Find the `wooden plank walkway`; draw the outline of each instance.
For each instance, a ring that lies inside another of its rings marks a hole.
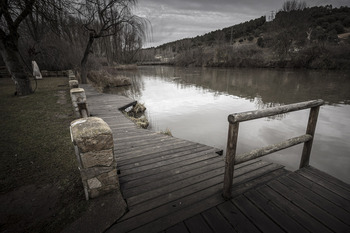
[[[155,132],[138,128],[117,109],[132,105],[134,101],[122,96],[97,93],[90,85],[81,85],[85,90],[90,113],[105,120],[110,126],[113,132],[115,145],[115,152],[122,192],[129,206],[129,211],[116,223],[105,232],[266,232],[350,232],[350,186],[328,175],[310,167],[298,171],[294,173],[286,171],[282,166],[259,160],[254,160],[235,166],[235,175],[233,189],[233,200],[225,201],[221,196],[223,183],[224,157],[217,154],[217,149],[204,145],[168,136]]]

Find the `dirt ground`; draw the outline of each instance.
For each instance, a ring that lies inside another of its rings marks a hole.
[[[1,232],[23,232],[24,229],[29,229],[34,228],[40,222],[51,217],[54,217],[59,208],[58,206],[60,193],[54,185],[48,185],[43,186],[31,185],[22,186],[15,190],[0,196],[1,209],[0,216]]]

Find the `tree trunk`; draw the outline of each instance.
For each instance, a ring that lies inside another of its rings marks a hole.
[[[86,84],[87,82],[87,70],[86,63],[87,65],[88,58],[92,45],[94,41],[94,36],[91,34],[90,34],[88,43],[85,50],[83,58],[81,62],[81,80],[82,84]]]
[[[33,93],[31,83],[28,75],[26,74],[24,64],[21,60],[17,45],[17,40],[12,37],[4,37],[6,38],[1,38],[0,43],[0,52],[5,64],[11,75],[11,77],[15,84],[16,88],[16,92],[18,96],[28,95]]]

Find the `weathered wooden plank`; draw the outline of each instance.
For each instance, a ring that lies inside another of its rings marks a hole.
[[[301,110],[310,108],[320,106],[324,104],[324,100],[311,100],[313,101],[309,101],[292,104],[281,106],[260,110],[250,111],[239,113],[229,115],[228,120],[229,122],[233,124],[234,123],[246,121],[276,115]]]
[[[349,201],[350,199],[350,193],[349,191],[328,181],[317,176],[310,172],[306,169],[300,169],[302,170],[298,170],[297,173],[309,179],[318,184],[335,193],[340,196]]]
[[[336,205],[341,208],[350,213],[350,205],[349,201],[348,201],[335,193],[314,182],[299,174],[290,174],[289,178],[290,178],[297,182],[301,185],[323,197]]]
[[[310,172],[328,181],[341,187],[342,188],[347,190],[350,191],[350,185],[328,174],[315,168],[311,166],[308,166],[306,169]]]
[[[232,196],[233,197],[237,196],[253,188],[261,186],[278,177],[283,176],[289,173],[288,171],[283,168],[284,167],[276,164],[271,164],[263,168],[264,170],[260,169],[258,170],[245,175],[246,176],[241,178],[239,177],[235,177],[233,181]],[[242,183],[238,182],[240,179],[244,181]]]
[[[153,229],[153,232],[162,231],[160,230],[166,229],[170,226],[174,224],[182,221],[188,218],[205,210],[210,206],[214,206],[221,203],[223,200],[219,195],[215,195],[205,200],[201,200],[200,202],[196,202],[179,210],[180,211],[172,211],[172,213],[156,219],[130,232],[138,233],[151,232]],[[202,205],[201,201],[207,204],[206,206]]]
[[[227,233],[231,233],[236,231],[233,228],[220,213],[217,208],[214,207],[212,208],[201,213],[201,214],[207,223],[211,228],[212,229],[214,229],[214,232]]]
[[[200,214],[198,214],[185,220],[185,224],[191,233],[210,233],[214,232],[212,230],[207,224]]]
[[[158,157],[154,156],[148,158],[153,161],[152,162],[145,160],[141,160],[131,164],[124,164],[119,166],[125,170],[127,170],[125,174],[131,174],[139,172],[146,170],[154,169],[167,165],[171,165],[175,163],[181,162],[185,160],[190,160],[189,163],[197,161],[192,159],[198,159],[198,161],[205,160],[203,159],[217,157],[222,159],[222,157],[216,154],[214,149],[209,147],[204,146],[202,147],[193,147],[190,149],[178,152],[176,151],[173,153],[168,153],[164,156],[162,155]],[[186,163],[182,164],[186,166]]]
[[[222,180],[222,175],[219,175],[196,183],[189,186],[183,187],[179,187],[178,189],[167,192],[165,192],[157,197],[158,193],[154,195],[155,197],[147,200],[143,202],[135,203],[143,200],[135,199],[134,198],[135,202],[128,198],[128,202],[130,210],[125,216],[123,216],[122,220],[127,219],[162,205],[172,202],[176,202],[176,200],[180,200],[184,197],[208,188],[214,186],[218,187],[214,192],[220,193],[220,191]]]
[[[238,155],[235,158],[235,164],[239,164],[244,162],[264,156],[287,148],[312,140],[312,136],[307,134],[297,137],[295,137],[279,143],[271,145],[258,149],[251,151],[251,152]]]
[[[218,209],[221,213],[224,216],[237,232],[243,232],[256,233],[260,232],[254,225],[254,224],[250,222],[242,212],[229,201],[226,201],[226,202],[217,206]]]
[[[243,194],[246,197],[252,202],[262,211],[268,216],[272,219],[287,232],[294,232],[305,233],[309,232],[293,219],[291,218],[283,212],[263,196],[259,194],[256,190],[251,190]]]
[[[217,203],[222,201],[222,199],[219,195],[215,195],[214,201],[210,199],[206,200],[206,199],[213,195],[213,188],[211,188],[201,191],[195,194],[192,194],[181,199],[161,206],[135,216],[131,218],[124,221],[118,222],[118,224],[114,225],[110,228],[111,232],[125,232],[129,231],[134,232],[155,232],[163,230],[175,224],[203,211],[204,210],[216,205]],[[203,209],[198,208],[198,202],[201,202],[205,200],[207,206]]]
[[[121,130],[113,131],[114,138],[119,139],[117,138],[121,138],[121,139],[129,137],[134,136],[146,135],[150,133],[151,132],[145,131],[147,130],[141,131],[137,129],[131,129],[129,130]]]
[[[198,149],[207,149],[202,146],[203,145],[198,144],[188,143],[185,145],[181,145],[178,147],[172,149],[154,153],[149,154],[141,157],[137,157],[129,158],[118,163],[120,166],[124,166],[129,165],[134,166],[134,164],[142,163],[146,163],[151,160],[162,160],[163,155],[164,156],[171,156],[169,157],[175,156],[179,153],[179,156],[190,153],[192,151],[193,153],[197,152]]]
[[[197,145],[193,145],[195,146],[190,147],[189,146],[187,150],[183,150],[178,152],[165,154],[158,157],[150,158],[146,160],[138,161],[135,163],[134,163],[123,165],[122,166],[123,169],[128,169],[133,168],[136,166],[143,166],[148,165],[162,161],[166,161],[170,159],[176,158],[180,158],[179,159],[184,156],[189,156],[192,154],[199,153],[197,152],[211,151],[207,153],[210,153],[215,150],[209,147],[202,147]]]
[[[169,228],[164,232],[168,233],[189,233],[189,232],[186,227],[184,223],[182,222],[179,223]]]
[[[349,218],[350,220],[350,213],[347,212],[343,209],[339,207],[325,198],[321,196],[317,193],[311,191],[292,179],[291,178],[290,176],[285,176],[287,177],[282,177],[278,179],[280,182],[292,189],[296,192],[302,193],[304,198],[321,208],[332,215],[337,218],[345,224],[350,225]]]
[[[143,185],[123,190],[123,194],[124,198],[128,198],[136,195],[140,193],[144,194],[147,192],[156,190],[159,188],[164,189],[165,186],[169,190],[173,190],[177,188],[173,185],[186,180],[191,179],[196,181],[205,179],[211,176],[219,175],[222,167],[223,167],[223,163],[217,159],[213,158],[213,161],[209,161],[205,166],[185,172],[184,173],[171,176],[160,176],[158,181]],[[166,191],[168,190],[163,190]]]
[[[135,196],[128,198],[127,200],[129,205],[134,205],[168,193],[173,193],[173,192],[182,188],[187,187],[191,188],[194,184],[210,179],[211,177],[222,176],[223,168],[219,168],[217,169],[194,177],[190,177],[181,181],[158,188],[146,193],[141,193]],[[235,185],[254,179],[258,177],[276,170],[280,168],[279,166],[261,161],[257,162],[249,165],[250,166],[245,166],[237,170],[237,175],[232,183]],[[216,191],[220,192],[222,186],[221,182],[215,189]],[[250,188],[248,183],[246,187]]]
[[[208,149],[210,150],[203,151],[196,153],[192,153],[184,156],[178,157],[174,157],[173,159],[157,162],[153,164],[149,164],[142,166],[137,166],[133,168],[125,169],[124,167],[120,167],[121,171],[123,171],[120,177],[129,175],[140,172],[144,174],[139,178],[146,178],[148,182],[152,182],[158,180],[162,177],[166,177],[171,176],[178,174],[183,173],[191,169],[195,169],[197,167],[208,165],[208,163],[222,161],[221,158],[214,154],[213,149]],[[127,176],[126,180],[128,180],[129,185],[135,185],[141,181],[136,181],[130,180]],[[148,173],[143,172],[150,169],[157,170],[157,173],[153,173],[153,176]],[[190,165],[195,164],[195,167]],[[176,168],[173,170],[170,168]],[[142,184],[146,184],[143,181]],[[161,167],[161,169],[156,169]],[[124,187],[125,189],[128,187]],[[170,167],[168,166],[173,165]]]
[[[109,127],[113,130],[111,131],[125,129],[133,128],[137,128],[135,124],[132,122],[126,122],[122,124],[117,124],[119,125],[115,124],[115,125]],[[107,121],[106,123],[108,123]]]
[[[179,148],[179,147],[183,147],[195,144],[195,143],[184,141],[178,141],[178,142],[171,144],[166,145],[161,147],[162,146],[158,146],[151,148],[146,149],[148,150],[141,150],[125,153],[120,153],[117,158],[118,163],[119,162],[132,159],[134,158],[138,158],[142,157],[143,158],[146,156],[150,156],[150,157],[155,155],[158,156],[158,154],[164,152]]]
[[[157,137],[158,133],[150,131],[151,132],[146,132],[143,134],[128,135],[122,138],[120,137],[114,138],[115,143],[123,143],[125,141],[137,141],[142,140],[145,136],[146,138],[149,137]]]
[[[182,221],[209,208],[217,205],[223,202],[224,200],[219,194],[221,188],[221,184],[216,186],[217,189],[213,188],[217,194],[211,195],[205,199],[201,199],[204,197],[200,194],[192,194],[198,197],[194,197],[193,198],[198,201],[194,203],[188,203],[187,199],[181,199],[181,205],[176,205],[174,208],[178,207],[179,209],[171,212],[171,214],[160,217],[153,221],[149,222],[145,225],[132,231],[133,232],[148,232],[152,229],[154,232],[163,230],[175,224],[180,221]],[[203,191],[203,195],[207,195],[208,193],[212,193],[213,191],[209,192],[206,190]],[[256,174],[256,178],[264,176],[262,174]],[[246,186],[246,182],[241,183],[239,182],[242,186]],[[253,186],[248,185],[249,189]],[[115,232],[118,230],[114,228]],[[180,204],[178,202],[174,204]],[[237,179],[235,177],[234,181]],[[201,198],[197,198],[199,197],[203,197]]]
[[[280,233],[284,232],[283,230],[264,214],[257,208],[246,198],[242,195],[241,195],[230,201],[248,218],[248,219],[263,232],[280,232]]]
[[[307,229],[312,232],[331,232],[330,230],[299,208],[275,191],[269,187],[265,185],[258,188],[257,191],[262,195],[268,200],[269,200],[269,203],[274,204],[276,208],[278,208],[296,221],[300,223],[301,225]]]
[[[159,167],[147,167],[148,165],[145,167],[137,167],[133,168],[132,172],[129,171],[132,169],[124,169],[122,165],[119,166],[120,170],[121,170],[122,174],[120,174],[120,179],[123,180],[125,175],[126,176],[127,176],[126,180],[130,181],[138,179],[147,177],[153,175],[157,175],[161,174],[161,176],[163,172],[173,172],[172,169],[179,169],[174,171],[185,171],[190,169],[192,168],[186,168],[186,166],[198,166],[200,165],[195,165],[196,162],[202,161],[213,158],[217,158],[216,162],[217,161],[220,161],[220,157],[213,153],[207,153],[205,151],[203,155],[203,152],[193,153],[192,153],[188,155],[183,160],[170,164],[165,164]]]
[[[334,230],[337,232],[349,232],[350,228],[343,223],[342,222],[314,204],[306,199],[297,192],[294,191],[276,180],[268,183],[268,187],[269,186],[282,195],[291,202],[307,213],[314,218],[315,218],[323,224],[330,229]]]
[[[150,147],[166,145],[164,144],[169,143],[174,143],[179,142],[170,137],[163,137],[165,138],[161,138],[153,139],[151,138],[143,140],[136,142],[133,144],[117,143],[116,145],[115,152],[121,154],[125,153],[139,150],[143,150]]]
[[[145,130],[139,131],[130,130],[125,132],[116,130],[112,130],[113,134],[115,135],[114,140],[117,142],[115,143],[133,142],[137,143],[135,142],[142,141],[143,139],[147,139],[156,138],[161,136],[163,135],[158,135],[157,133],[150,131]]]
[[[149,148],[160,147],[160,148],[167,145],[171,145],[175,143],[182,142],[184,142],[183,141],[179,139],[177,140],[171,137],[166,137],[168,138],[165,138],[157,140],[151,140],[153,139],[142,141],[138,141],[140,142],[133,144],[135,145],[128,144],[130,145],[121,144],[118,149],[117,147],[115,150],[118,154],[121,154],[133,152],[142,150],[143,151],[147,150]]]
[[[182,198],[210,187],[213,187],[214,193],[221,193],[222,181],[222,174],[215,177],[194,184],[183,188],[180,187],[176,190],[170,193],[166,193],[153,199],[134,205],[130,206],[130,202],[128,202],[130,210],[122,219],[126,219],[147,211],[156,207],[162,205],[166,203],[173,202]],[[269,165],[269,170],[258,169],[257,171],[242,174],[237,178],[234,179],[234,187],[233,196],[236,196],[248,190],[265,183],[277,176],[277,177],[285,173],[285,169],[280,169]],[[206,206],[206,203],[201,203],[205,206]]]
[[[178,144],[185,144],[186,142],[186,141],[179,139],[173,138],[169,138],[169,140],[161,142],[162,141],[160,141],[154,145],[153,144],[149,146],[147,145],[141,148],[139,148],[129,152],[121,153],[120,154],[124,156],[132,155],[136,153],[143,155],[145,155],[149,153],[149,152],[162,151],[165,149],[163,148],[172,148],[172,146],[176,146]],[[190,142],[191,144],[195,144],[194,142]]]
[[[130,158],[130,156],[129,156],[123,160],[121,160],[117,157],[118,164],[122,166],[125,165],[129,164],[136,163],[154,158],[158,158],[162,156],[170,154],[174,154],[176,153],[190,150],[194,148],[202,148],[202,145],[195,143],[191,143],[187,142],[184,144],[180,144],[176,147],[171,149],[153,153],[150,153],[146,155],[135,157]]]

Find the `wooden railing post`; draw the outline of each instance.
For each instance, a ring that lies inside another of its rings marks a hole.
[[[310,155],[312,147],[314,135],[315,133],[316,125],[318,117],[320,106],[316,106],[318,107],[312,107],[310,110],[310,111],[307,128],[306,133],[307,134],[312,136],[312,139],[304,143],[300,164],[299,168],[301,168],[309,165]]]
[[[228,134],[227,143],[225,166],[224,180],[223,193],[223,197],[227,200],[231,198],[231,192],[233,179],[235,158],[237,145],[238,132],[239,128],[239,124],[238,122],[236,123],[230,123],[229,126]]]

